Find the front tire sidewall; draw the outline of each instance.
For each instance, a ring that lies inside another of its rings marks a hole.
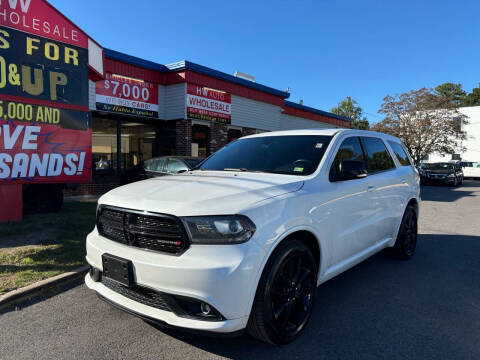
[[[316,285],[318,273],[318,267],[314,258],[310,250],[300,241],[293,239],[287,239],[277,247],[267,263],[264,269],[257,291],[253,308],[250,317],[255,316],[261,316],[261,321],[264,325],[263,337],[255,336],[261,340],[277,345],[287,344],[299,337],[310,320],[314,307],[316,295]],[[315,267],[314,276],[314,280],[315,288],[312,292],[310,309],[304,321],[293,333],[283,334],[278,333],[272,324],[272,312],[270,295],[275,277],[283,262],[293,253],[299,251],[306,253]]]

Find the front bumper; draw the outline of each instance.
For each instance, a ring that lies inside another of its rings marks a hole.
[[[453,184],[455,180],[455,178],[453,177],[446,177],[440,178],[430,177],[426,177],[425,180],[425,182],[435,184]]]
[[[133,266],[133,276],[136,284],[164,293],[196,299],[212,305],[227,320],[221,321],[207,321],[177,316],[174,312],[166,311],[137,302],[118,293],[105,286],[100,282],[95,282],[88,273],[84,279],[87,286],[109,301],[138,315],[162,322],[172,326],[205,331],[223,333],[234,332],[245,329],[256,288],[256,275],[262,259],[260,248],[252,241],[237,245],[193,245],[181,256],[166,255],[129,246],[114,242],[101,236],[94,230],[87,238],[87,262],[93,267],[102,270],[102,254],[106,253],[130,260]]]

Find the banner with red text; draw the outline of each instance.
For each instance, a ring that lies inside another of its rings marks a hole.
[[[159,118],[158,85],[138,79],[128,77],[120,75],[107,73],[105,80],[96,82],[96,106],[97,110],[120,113],[137,116]]]
[[[0,0],[0,184],[89,182],[91,175],[91,117],[88,105],[88,39],[85,34],[44,0]]]
[[[231,98],[230,94],[222,91],[192,84],[187,84],[186,106],[187,112],[187,117],[194,119],[199,119],[217,122],[221,123],[230,124],[231,120]]]

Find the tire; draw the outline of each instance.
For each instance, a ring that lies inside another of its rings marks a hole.
[[[407,206],[404,214],[402,220],[395,244],[391,251],[393,257],[402,260],[408,260],[412,258],[415,252],[418,238],[418,225],[417,216],[413,206]]]
[[[458,180],[456,176],[454,179],[454,182],[452,186],[455,187],[458,185]]]
[[[267,263],[260,279],[246,331],[253,337],[265,342],[276,345],[288,344],[300,336],[303,330],[307,325],[313,310],[317,286],[318,267],[312,252],[301,242],[292,238],[285,240],[275,249]]]

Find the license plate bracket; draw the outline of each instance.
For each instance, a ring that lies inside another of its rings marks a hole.
[[[106,277],[116,281],[122,284],[130,287],[133,283],[133,272],[132,261],[125,259],[109,254],[103,254],[102,257],[103,273],[102,275]]]

